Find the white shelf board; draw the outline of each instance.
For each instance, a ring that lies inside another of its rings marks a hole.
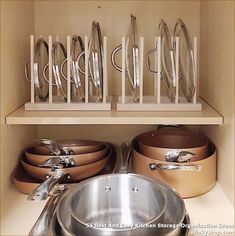
[[[189,214],[192,226],[197,227],[192,229],[190,235],[235,235],[233,234],[228,234],[235,229],[227,228],[219,228],[220,224],[229,226],[234,224],[234,209],[226,197],[219,184],[217,183],[215,187],[209,192],[198,197],[185,200],[186,208]],[[13,187],[3,196],[2,202],[4,200],[4,213],[1,220],[1,231],[0,235],[28,235],[31,228],[34,224],[39,215],[43,208],[45,203],[44,201],[36,202],[28,201],[26,200],[27,196],[20,193]],[[209,225],[217,228],[211,228],[201,227],[204,225]],[[206,230],[212,232],[211,234],[205,234]],[[222,234],[215,234],[215,232],[225,232]],[[204,229],[204,234],[199,234],[199,230],[201,233]]]
[[[195,112],[162,112],[158,111],[154,112],[132,112],[123,111],[123,112],[112,109],[112,111],[25,111],[23,106],[18,109],[6,117],[6,124],[11,125],[50,125],[48,124],[57,125],[64,125],[69,124],[73,125],[80,124],[115,124],[119,125],[130,124],[141,124],[145,125],[150,124],[181,124],[192,125],[190,124],[199,125],[223,125],[223,117],[218,113],[211,107],[206,103],[202,101],[203,110]]]

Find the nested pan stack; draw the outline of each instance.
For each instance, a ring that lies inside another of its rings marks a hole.
[[[56,184],[55,182],[66,183],[66,182],[73,183],[77,182],[103,172],[110,171],[107,169],[114,169],[116,160],[110,160],[114,159],[115,151],[113,146],[107,143],[88,140],[80,140],[76,139],[72,140],[62,140],[55,142],[58,153],[56,153],[51,145],[45,145],[43,142],[34,146],[32,146],[26,149],[20,160],[20,165],[15,172],[13,177],[16,187],[20,187],[20,191],[27,193],[34,187],[49,180],[47,179],[53,178],[50,188]],[[26,184],[25,180],[26,178],[31,179],[32,184]],[[23,176],[24,182],[20,181],[22,175]],[[18,172],[22,172],[26,172],[22,174]]]

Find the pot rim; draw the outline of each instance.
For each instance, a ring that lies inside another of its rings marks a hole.
[[[181,220],[175,224],[177,224],[181,223],[184,219],[186,210],[185,209],[185,204],[182,198],[176,190],[167,184],[162,182],[162,181],[154,179],[150,177],[144,176],[139,174],[131,173],[124,174],[116,173],[112,173],[114,174],[110,174],[98,176],[93,177],[76,184],[70,189],[68,191],[60,200],[58,204],[58,209],[62,203],[67,197],[67,201],[71,201],[72,196],[71,195],[73,191],[77,190],[77,188],[80,188],[84,186],[90,182],[94,180],[107,178],[117,176],[132,176],[141,178],[154,183],[154,184],[158,183],[161,186],[168,188],[179,199],[184,213],[180,219]],[[135,227],[131,228],[128,228],[120,230],[118,229],[108,228],[94,228],[97,230],[103,231],[105,230],[111,232],[124,231],[122,232],[139,229],[137,228],[139,227]],[[59,211],[57,210],[56,214],[57,216],[58,221],[62,228],[66,231],[71,233],[71,230],[66,227],[65,226],[59,214]],[[163,194],[165,199],[164,210],[163,212],[159,217],[164,213],[166,209],[168,204],[167,202],[167,198],[166,194],[162,189],[161,191]],[[87,226],[87,223],[79,221],[83,226]],[[153,221],[152,219],[150,222],[144,224],[150,224],[156,220],[156,216]],[[70,209],[70,213],[72,213],[71,207]]]

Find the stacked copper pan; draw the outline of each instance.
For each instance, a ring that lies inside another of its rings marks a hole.
[[[102,172],[112,173],[116,167],[116,161],[115,150],[112,145],[107,143],[87,140],[65,140],[55,141],[47,139],[41,139],[33,146],[26,149],[20,159],[21,171],[24,170],[23,176],[28,176],[34,180],[37,180],[36,187],[30,195],[31,200],[37,199],[39,200],[46,199],[52,188],[59,183],[74,183],[98,174]],[[14,173],[14,181],[17,186],[23,187],[23,192],[28,193],[28,187],[24,188],[24,182],[20,181],[19,174]]]
[[[165,126],[167,127],[162,127],[156,131],[148,132],[139,135],[132,140],[132,167],[134,172],[160,180],[168,184],[178,191],[182,197],[187,198],[200,195],[210,190],[215,185],[216,179],[216,152],[214,144],[207,138],[194,132],[185,130],[180,127],[173,127]]]

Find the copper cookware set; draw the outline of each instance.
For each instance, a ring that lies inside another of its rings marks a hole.
[[[156,231],[160,235],[188,235],[188,231],[183,233],[181,226],[166,232],[159,229],[149,230],[142,229],[134,231],[128,228],[125,232],[122,228],[118,230],[92,228],[88,229],[84,226],[84,222],[89,222],[94,213],[94,222],[109,222],[114,217],[114,222],[124,219],[125,214],[118,210],[117,202],[122,209],[125,205],[133,215],[129,223],[133,223],[140,218],[135,215],[137,207],[143,213],[144,209],[149,214],[158,214],[156,210],[147,205],[149,201],[149,196],[156,197],[156,202],[159,206],[159,216],[152,222],[183,222],[187,219],[187,215],[182,198],[195,197],[208,191],[214,186],[216,179],[216,149],[213,143],[207,138],[199,134],[181,128],[177,126],[159,126],[156,131],[146,132],[135,137],[129,145],[122,147],[122,168],[116,168],[116,164],[109,166],[115,151],[111,144],[93,141],[81,140],[65,140],[57,141],[42,139],[34,146],[27,148],[21,157],[19,169],[25,172],[23,176],[16,171],[14,175],[14,181],[16,185],[22,187],[22,181],[27,182],[28,175],[36,181],[31,185],[27,186],[27,190],[34,188],[27,198],[31,200],[42,200],[51,195],[48,203],[30,232],[30,235],[47,235],[50,229],[59,228],[63,235],[74,235],[74,232],[80,232],[80,235],[104,235],[108,232],[116,236],[127,235],[155,235]],[[160,188],[156,193],[149,190],[147,195],[141,189],[151,185],[155,186],[154,191]],[[144,208],[139,207],[139,200],[144,202]],[[119,170],[119,174],[112,174],[115,168]],[[54,218],[57,225],[51,226]],[[127,203],[125,199],[129,199],[130,207]],[[122,223],[128,223],[128,217]],[[140,181],[147,181],[142,186]],[[129,198],[138,199],[131,202]],[[101,176],[90,178],[101,173]],[[71,183],[78,183],[71,187]],[[134,173],[128,174],[128,170]],[[58,235],[54,231],[52,235]],[[117,158],[113,162],[117,163]]]
[[[95,175],[101,172],[108,165],[110,165],[110,161],[113,157],[114,153],[113,146],[107,143],[87,140],[67,140],[55,141],[47,139],[41,139],[33,146],[25,149],[24,153],[20,159],[20,164],[24,171],[28,176],[40,182],[38,183],[34,183],[35,189],[30,194],[28,198],[31,200],[39,200],[46,199],[52,189],[59,183],[74,183]],[[18,181],[14,179],[18,186],[22,187],[22,182]],[[26,190],[32,187],[31,186],[27,186]],[[23,187],[23,193],[25,191]]]
[[[141,134],[134,138],[132,142],[132,164],[133,172],[160,180],[168,184],[178,191],[180,195],[184,198],[194,197],[202,194],[210,190],[215,185],[216,179],[216,150],[214,144],[205,137],[183,129],[175,127],[164,127],[158,130]]]

